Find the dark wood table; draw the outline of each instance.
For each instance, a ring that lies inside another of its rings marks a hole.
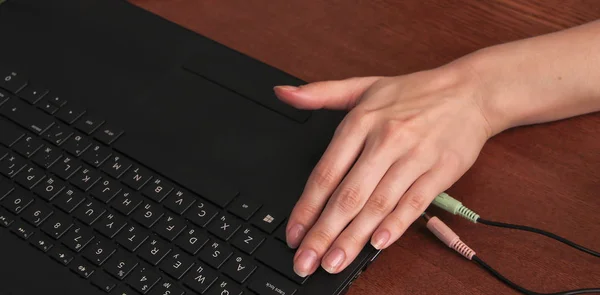
[[[310,0],[132,0],[138,5],[181,25],[308,81],[313,81],[370,75],[397,75],[439,66],[468,53],[487,46],[555,31],[600,18],[600,4],[595,0],[461,0],[358,0],[354,1]],[[549,124],[513,129],[498,135],[489,141],[475,165],[449,191],[485,218],[540,227],[571,239],[593,249],[600,250],[600,113]],[[353,285],[349,294],[511,294],[515,293],[474,264],[452,252],[432,236],[420,220],[394,245],[387,250]],[[600,260],[538,235],[476,225],[436,210],[432,210],[455,230],[481,257],[508,277],[530,289],[541,292],[600,286]]]

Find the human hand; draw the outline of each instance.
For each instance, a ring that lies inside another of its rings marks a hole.
[[[368,77],[313,83],[299,87],[281,86],[275,88],[275,92],[281,100],[299,109],[343,109],[349,111],[337,129],[330,144],[311,174],[303,192],[292,213],[286,228],[288,245],[297,249],[294,259],[294,272],[303,277],[314,273],[320,264],[328,273],[338,273],[347,267],[369,241],[376,249],[385,249],[395,242],[429,205],[433,199],[460,178],[473,164],[484,144],[494,133],[482,108],[482,88],[477,75],[467,67],[451,65],[437,69],[396,77]]]

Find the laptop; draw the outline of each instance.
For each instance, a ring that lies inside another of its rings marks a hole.
[[[308,177],[345,113],[297,110],[278,101],[271,88],[276,85],[301,85],[301,80],[172,23],[122,0],[8,0],[0,4],[0,209],[0,295],[31,295],[54,294],[68,295],[135,294],[165,295],[196,294],[223,295],[255,294],[264,295],[341,295],[379,253],[368,245],[346,270],[335,276],[320,270],[306,279],[295,275],[292,268],[293,251],[285,245],[285,223]]]

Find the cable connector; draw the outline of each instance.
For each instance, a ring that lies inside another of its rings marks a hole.
[[[446,225],[441,220],[436,217],[431,217],[425,215],[427,222],[427,228],[439,239],[445,244],[466,258],[470,260],[475,256],[476,252],[474,251],[463,242],[460,240],[459,236],[455,233]]]
[[[433,200],[432,204],[438,207],[455,215],[458,215],[476,224],[480,216],[478,214],[466,207],[459,201],[455,199],[446,193],[441,193]]]

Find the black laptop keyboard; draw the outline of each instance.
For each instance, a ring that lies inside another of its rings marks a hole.
[[[164,295],[197,294],[221,295],[258,294],[293,295],[306,280],[294,274],[292,267],[293,252],[285,245],[284,220],[280,213],[243,196],[222,194],[213,189],[214,195],[201,195],[193,189],[182,187],[139,163],[115,150],[111,145],[127,134],[101,117],[89,116],[87,111],[70,103],[55,93],[28,81],[21,73],[0,72],[0,231],[10,231],[32,247],[44,253],[59,264],[70,269],[77,276],[107,293],[120,295],[139,294]]]

